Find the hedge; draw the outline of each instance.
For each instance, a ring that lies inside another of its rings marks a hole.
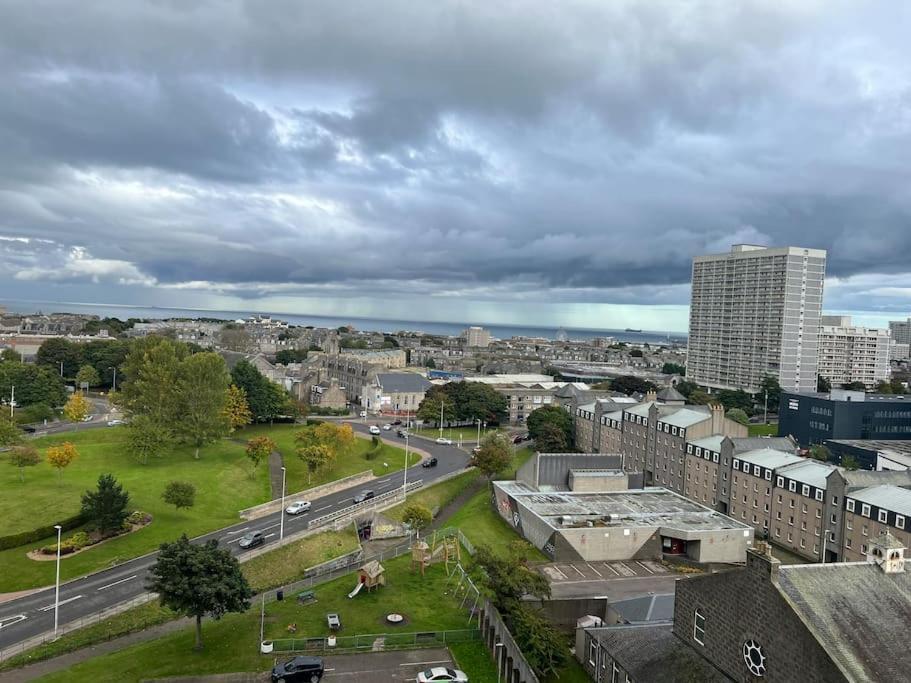
[[[48,525],[10,535],[0,537],[0,551],[32,543],[54,535],[56,531],[53,524]],[[86,520],[80,512],[59,522],[63,531],[68,531],[84,524]]]

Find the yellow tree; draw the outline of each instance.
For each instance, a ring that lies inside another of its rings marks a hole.
[[[326,446],[333,452],[333,459],[337,457],[346,455],[353,449],[356,439],[352,427],[346,423],[340,425],[327,422],[322,422],[314,428],[314,436],[317,442]]]
[[[244,389],[232,383],[228,388],[225,409],[225,415],[229,422],[231,432],[252,422],[252,414],[249,407]]]
[[[330,466],[334,459],[334,453],[331,448],[324,444],[316,443],[310,445],[297,448],[297,456],[306,464],[308,472],[308,486],[311,482],[311,478],[312,474],[322,469]]]
[[[91,402],[83,395],[81,391],[75,391],[67,401],[63,409],[65,417],[72,422],[77,423],[82,421],[85,417],[89,415],[92,407]]]
[[[255,475],[256,469],[262,460],[266,459],[277,449],[277,445],[272,439],[266,436],[260,436],[247,441],[245,452],[247,457],[251,462],[253,466],[251,474],[252,479]]]
[[[71,464],[78,456],[78,452],[74,444],[70,442],[65,442],[62,444],[52,446],[47,449],[47,457],[48,463],[58,471],[58,484],[62,479],[63,470]]]

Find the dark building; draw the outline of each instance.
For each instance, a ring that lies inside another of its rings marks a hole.
[[[906,398],[901,395],[866,394],[858,391],[834,390],[830,393],[798,393],[782,392],[779,410],[779,436],[793,436],[802,447],[823,443],[831,439],[863,439],[892,440],[911,439],[911,397]]]
[[[842,464],[842,458],[849,456],[856,460],[860,468],[872,470],[892,470],[911,469],[911,441],[905,440],[849,440],[829,440],[824,443],[834,457],[834,461],[838,464]]]

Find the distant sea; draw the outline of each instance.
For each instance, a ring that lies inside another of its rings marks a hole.
[[[673,341],[686,342],[687,335],[679,332],[639,331],[504,325],[486,322],[438,322],[352,317],[338,317],[258,311],[213,310],[127,305],[39,301],[0,301],[10,312],[27,314],[40,312],[45,313],[62,312],[98,315],[102,317],[156,319],[179,318],[209,318],[229,320],[241,319],[254,315],[268,315],[296,325],[333,328],[349,324],[358,330],[384,332],[406,331],[442,335],[459,335],[468,325],[479,325],[488,329],[494,338],[507,339],[514,336],[539,337],[553,340],[563,331],[570,340],[582,340],[600,337],[612,337],[620,341],[635,343],[665,344]]]

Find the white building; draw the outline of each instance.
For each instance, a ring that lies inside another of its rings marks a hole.
[[[765,375],[775,376],[786,391],[816,391],[818,338],[821,313],[826,257],[826,250],[791,247],[771,248],[749,245],[734,245],[730,253],[698,256],[693,260],[692,291],[687,368],[687,379],[710,388],[743,390],[756,393]]]
[[[855,382],[862,382],[868,390],[875,388],[878,382],[887,380],[890,373],[890,336],[887,330],[852,326],[850,316],[823,316],[819,337],[819,356],[818,373],[834,386]]]
[[[466,346],[472,348],[486,348],[489,346],[491,337],[490,333],[486,328],[475,326],[467,328],[463,333],[466,341]]]

